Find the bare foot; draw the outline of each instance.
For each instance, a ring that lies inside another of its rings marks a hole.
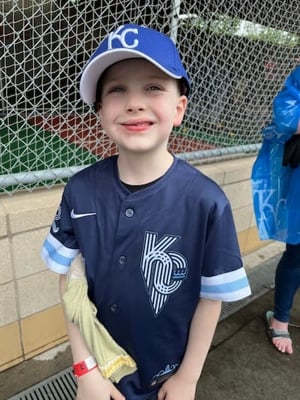
[[[292,354],[293,352],[292,342],[290,338],[284,337],[273,337],[272,340],[273,345],[281,352],[283,353]],[[270,323],[269,327],[273,329],[278,333],[280,332],[285,333],[283,332],[288,333],[288,323],[284,323],[277,320],[273,317],[270,319]]]

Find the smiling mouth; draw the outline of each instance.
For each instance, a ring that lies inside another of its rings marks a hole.
[[[150,122],[145,122],[145,121],[143,122],[134,122],[124,123],[123,125],[126,127],[132,127],[130,126],[137,127],[147,127],[152,125],[154,123]]]

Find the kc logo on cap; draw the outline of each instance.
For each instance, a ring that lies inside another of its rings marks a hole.
[[[113,48],[113,43],[116,39],[117,40],[121,43],[122,47],[127,48],[135,48],[138,46],[139,42],[136,38],[132,40],[128,34],[138,35],[138,29],[136,28],[127,28],[123,26],[121,26],[115,31],[109,34],[108,39],[108,48],[109,50]]]
[[[96,100],[96,89],[99,78],[106,69],[117,62],[132,58],[141,58],[146,59],[168,75],[175,79],[183,80],[188,93],[190,86],[189,78],[180,58],[178,51],[173,41],[167,36],[153,29],[133,24],[127,24],[119,27],[108,35],[100,44],[88,62],[83,71],[80,82],[80,94],[83,101],[88,104],[93,104]]]

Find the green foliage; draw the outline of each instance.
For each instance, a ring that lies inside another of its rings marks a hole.
[[[230,17],[226,15],[217,15],[212,20],[208,21],[198,17],[192,22],[189,22],[190,25],[201,30],[207,30],[216,35],[224,35],[244,37],[253,41],[257,40],[258,41],[269,42],[278,45],[282,45],[293,48],[299,45],[300,41],[300,36],[290,32],[281,30],[258,24],[248,21]]]

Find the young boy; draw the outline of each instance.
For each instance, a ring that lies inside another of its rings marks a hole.
[[[61,293],[64,293],[65,277],[74,258],[80,253],[85,261],[89,298],[96,305],[98,318],[118,344],[124,348],[137,363],[137,371],[125,377],[116,385],[101,375],[99,369],[87,366],[85,362],[91,355],[78,327],[69,320],[67,324],[74,363],[83,365],[85,373],[78,377],[77,400],[192,400],[195,396],[196,388],[215,330],[221,310],[221,302],[238,300],[250,294],[249,284],[242,264],[231,210],[228,200],[219,186],[192,166],[169,153],[167,146],[172,128],[181,124],[186,109],[190,83],[175,46],[167,36],[146,27],[127,24],[110,33],[100,45],[83,71],[80,84],[81,98],[88,104],[94,104],[106,134],[118,145],[118,155],[100,161],[73,176],[65,188],[62,201],[43,249],[43,257],[48,267],[60,274]]]

